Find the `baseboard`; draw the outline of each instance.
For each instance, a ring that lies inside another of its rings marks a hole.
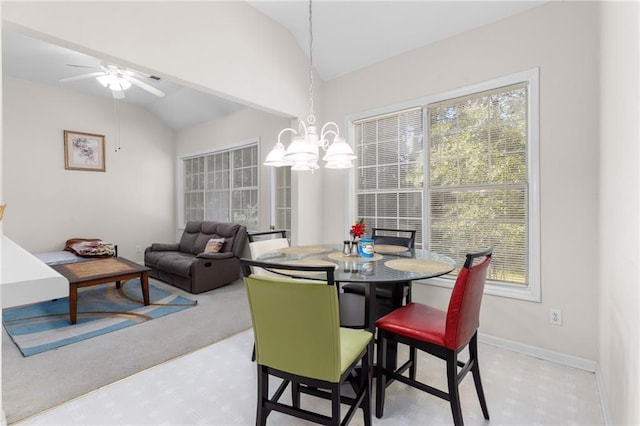
[[[480,333],[479,332],[478,341],[486,344],[511,350],[545,360],[595,373],[597,370],[597,364],[595,361],[561,353],[513,341]]]

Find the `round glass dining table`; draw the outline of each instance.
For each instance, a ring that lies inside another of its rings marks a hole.
[[[335,268],[334,276],[336,283],[365,283],[364,328],[375,331],[375,322],[377,318],[376,286],[389,285],[393,286],[392,297],[394,304],[398,306],[402,304],[403,290],[402,285],[407,282],[435,277],[449,273],[457,266],[453,259],[435,252],[421,249],[409,249],[405,247],[379,244],[374,246],[374,252],[372,257],[367,257],[343,254],[343,246],[331,245],[295,246],[285,247],[259,256],[257,260],[265,262],[306,266],[328,266],[333,264]],[[313,275],[303,275],[307,279],[314,279]]]

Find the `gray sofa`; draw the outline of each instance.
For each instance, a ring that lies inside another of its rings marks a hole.
[[[192,221],[187,223],[184,230],[179,243],[155,243],[146,249],[144,259],[145,266],[152,268],[148,275],[194,294],[205,292],[231,283],[240,277],[240,266],[239,259],[242,255],[247,236],[246,228],[238,224],[209,221]],[[224,238],[224,242],[218,253],[204,253],[207,244],[211,238],[217,239]]]

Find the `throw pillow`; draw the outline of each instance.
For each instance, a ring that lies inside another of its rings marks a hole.
[[[224,243],[224,238],[217,239],[211,238],[207,243],[204,250],[204,253],[218,253],[221,249]]]

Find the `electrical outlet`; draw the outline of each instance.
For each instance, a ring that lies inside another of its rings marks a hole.
[[[559,309],[551,309],[550,311],[549,318],[549,322],[554,325],[562,325],[562,311]]]

